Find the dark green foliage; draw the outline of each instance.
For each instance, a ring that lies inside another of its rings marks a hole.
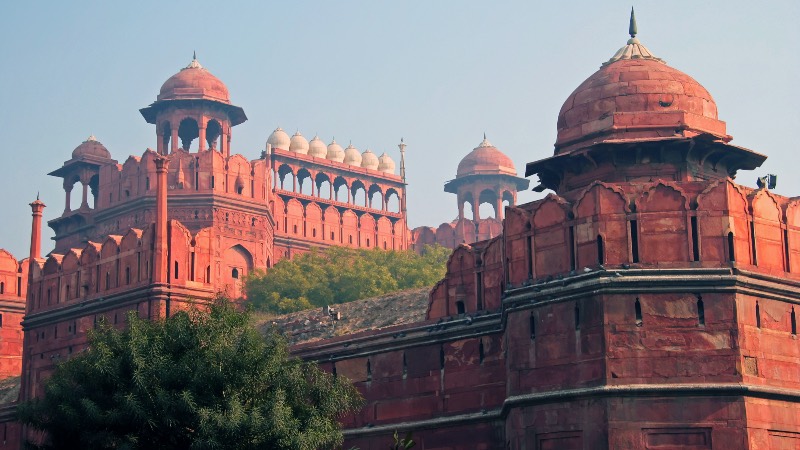
[[[45,396],[19,406],[19,417],[23,423],[48,432],[52,443],[44,448],[145,449],[313,449],[335,448],[343,442],[337,418],[360,408],[361,398],[348,380],[325,373],[314,364],[289,357],[286,345],[278,334],[271,332],[264,337],[249,325],[249,315],[238,311],[226,300],[219,300],[207,311],[180,312],[163,321],[151,321],[138,318],[135,312],[129,313],[127,329],[120,331],[104,323],[89,335],[90,349],[60,364],[45,384]]]
[[[315,250],[289,260],[282,260],[267,272],[256,272],[247,278],[245,285],[248,300],[257,310],[275,313],[284,313],[372,297],[396,291],[433,285],[445,276],[446,262],[452,250],[440,246],[426,247],[422,255],[409,251],[389,251],[330,247],[324,250]]]

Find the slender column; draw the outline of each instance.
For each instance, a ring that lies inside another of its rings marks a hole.
[[[459,198],[458,207],[458,214],[459,220],[462,220],[464,217],[464,202],[463,198]]]
[[[154,160],[156,166],[157,180],[155,229],[155,243],[152,280],[155,283],[163,283],[167,281],[166,271],[168,262],[167,257],[167,185],[168,159],[161,157]]]
[[[226,137],[225,156],[226,158],[230,156],[230,148],[231,138],[230,131],[227,132]]]
[[[173,153],[177,151],[178,147],[178,139],[179,141],[178,132],[178,128],[173,126],[171,132],[172,133],[171,140],[171,153]]]
[[[160,154],[164,154],[165,151],[164,146],[164,139],[163,130],[159,130],[160,126],[157,129],[157,153]]]
[[[88,208],[88,183],[81,180],[82,188],[82,200],[80,208]]]
[[[333,199],[334,197],[333,183],[329,183],[330,192],[329,197],[329,199]]]
[[[477,196],[473,191],[473,218],[476,222],[480,220],[480,211],[479,213],[480,205],[480,201],[479,196]]]
[[[496,201],[496,219],[500,221],[504,220],[503,219],[504,213],[502,197],[499,194]]]
[[[64,212],[65,214],[70,212],[71,196],[72,186],[65,186],[65,207]]]
[[[41,256],[41,227],[43,211],[45,204],[39,199],[37,194],[37,199],[33,202],[29,204],[32,210],[32,222],[29,260],[32,264],[35,259],[39,259]]]
[[[198,140],[199,138],[198,151],[200,152],[204,151],[206,148],[206,126],[204,123],[199,129],[199,135]]]

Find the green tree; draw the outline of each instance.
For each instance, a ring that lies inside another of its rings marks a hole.
[[[289,260],[282,260],[268,271],[255,271],[244,281],[248,300],[257,310],[275,313],[283,313],[366,298],[406,289],[432,286],[445,275],[446,262],[452,250],[439,246],[427,246],[421,254],[410,251],[389,251],[332,247],[322,250],[314,250]]]
[[[134,311],[128,314],[128,327],[121,331],[105,323],[89,334],[89,346],[87,350],[60,364],[45,383],[43,396],[21,405],[18,411],[20,420],[36,429],[46,431],[50,439],[42,448],[149,449],[311,449],[337,448],[343,441],[338,418],[359,408],[362,400],[348,380],[326,373],[313,364],[289,357],[286,343],[275,331],[262,335],[249,325],[249,314],[237,311],[227,300],[220,299],[207,310],[180,312],[164,320],[152,321],[138,318]]]

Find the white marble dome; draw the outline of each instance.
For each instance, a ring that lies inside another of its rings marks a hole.
[[[379,158],[379,164],[377,170],[387,173],[394,174],[396,165],[392,158],[388,154],[384,152]]]
[[[309,150],[309,143],[302,135],[298,130],[292,137],[290,143],[289,150],[293,152],[304,154],[308,154]]]
[[[344,163],[352,165],[361,166],[362,160],[362,156],[358,149],[351,144],[345,149],[344,156]]]
[[[290,138],[286,132],[279,127],[272,132],[267,141],[273,148],[278,148],[284,150],[288,150],[290,146]]]
[[[331,143],[327,147],[327,153],[326,158],[333,161],[339,162],[343,162],[345,158],[345,153],[343,148],[333,139]]]
[[[362,160],[361,167],[373,170],[378,170],[379,162],[378,158],[371,150],[367,149],[362,154]]]
[[[313,136],[315,137],[309,142],[308,153],[309,155],[320,158],[325,158],[327,154],[327,147],[323,141],[317,136]]]

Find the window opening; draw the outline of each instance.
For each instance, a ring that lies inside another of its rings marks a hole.
[[[641,327],[643,324],[641,305],[640,300],[637,298],[635,301],[635,320],[636,326]]]
[[[365,381],[372,381],[372,372],[370,359],[367,359],[366,366],[367,364],[367,380]]]
[[[457,314],[464,314],[465,312],[465,306],[463,301],[457,301],[456,304]]]
[[[578,305],[576,304],[574,308],[574,318],[575,330],[580,330],[580,309]]]
[[[638,233],[638,220],[631,220],[630,223],[631,248],[632,258],[632,263],[638,263],[639,261]]]
[[[529,326],[530,336],[531,340],[535,340],[536,334],[536,318],[532,311],[530,314],[529,321]]]
[[[698,296],[697,305],[698,317],[698,321],[701,326],[705,325],[705,319],[704,304],[701,296]]]
[[[757,253],[757,249],[755,236],[755,232],[754,221],[750,221],[750,232],[751,246],[752,260],[752,264],[756,266],[758,265]]]
[[[788,230],[784,228],[783,233],[784,254],[785,256],[785,272],[791,272],[790,259],[790,254],[789,239]]]
[[[596,241],[597,239],[597,246],[598,264],[604,264],[605,259],[604,252],[604,246],[603,237],[600,235],[598,235]]]
[[[692,216],[690,219],[691,225],[692,241],[693,261],[699,261],[700,259],[699,246],[698,225],[696,216]]]
[[[756,302],[755,311],[756,324],[757,328],[761,328],[761,320],[760,307],[759,302]]]
[[[734,262],[736,261],[735,255],[734,236],[732,232],[729,232],[727,236],[728,253],[729,261]]]
[[[568,245],[569,252],[570,270],[576,270],[575,251],[575,242],[574,226],[570,226],[569,229],[569,247]]]
[[[239,271],[237,268],[233,268],[232,271],[232,278],[235,279],[239,279]]]

